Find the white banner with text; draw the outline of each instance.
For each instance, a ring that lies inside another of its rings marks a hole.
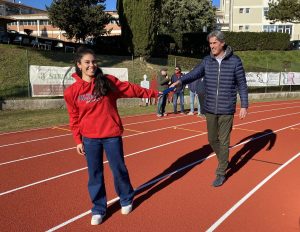
[[[76,80],[71,76],[75,71],[75,67],[64,67],[46,66],[42,66],[30,65],[30,79],[32,95],[34,97],[38,97],[45,96],[43,97],[52,96],[63,96],[63,92],[65,88],[72,84]],[[122,81],[128,81],[128,68],[113,68],[101,67],[104,74],[108,74],[112,75],[116,77]]]

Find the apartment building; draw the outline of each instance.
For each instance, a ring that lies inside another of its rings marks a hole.
[[[14,30],[22,34],[25,34],[25,30],[28,29],[32,31],[32,36],[38,36],[52,38],[61,40],[68,41],[65,35],[65,32],[59,28],[51,26],[47,12],[35,14],[29,14],[23,15],[24,14],[13,15],[9,16],[15,20],[15,21],[8,24],[8,30]],[[113,16],[113,18],[110,23],[105,26],[107,32],[107,36],[117,35],[121,35],[121,29],[118,23],[118,16],[117,12],[113,11],[106,11]]]
[[[35,8],[21,4],[21,1],[9,0],[0,0],[0,16],[8,16],[20,14],[24,15],[25,14],[33,14],[45,12],[45,11]]]
[[[217,12],[217,23],[218,29],[225,31],[233,31],[237,32],[241,31],[246,32],[276,32],[287,33],[291,35],[291,40],[300,40],[300,24],[287,23],[283,23],[279,22],[273,24],[265,18],[269,9],[268,4],[269,0],[220,0],[220,7]]]

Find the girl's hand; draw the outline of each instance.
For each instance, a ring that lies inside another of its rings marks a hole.
[[[80,156],[81,155],[85,156],[84,148],[82,142],[80,145],[79,143],[76,147],[77,152]]]

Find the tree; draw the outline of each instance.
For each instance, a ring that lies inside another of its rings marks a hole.
[[[162,5],[162,10],[161,14],[160,27],[159,32],[167,34],[177,33],[198,32],[203,32],[203,27],[210,28],[214,27],[215,17],[215,9],[212,4],[210,0],[163,0]]]
[[[77,1],[69,0],[53,0],[52,4],[47,8],[50,20],[53,25],[65,31],[68,39],[75,38],[76,41],[85,40],[88,36],[97,37],[105,33],[104,25],[108,24],[111,19],[110,15],[104,12],[105,8],[103,4],[105,0],[75,0]]]
[[[275,1],[273,0],[269,2],[269,10],[266,18],[274,23],[279,21],[284,22],[296,23],[300,23],[300,1],[298,0],[283,0]]]
[[[159,14],[161,2],[160,0],[117,0],[117,7],[119,15],[119,18],[122,30],[122,36],[124,41],[132,54],[139,56],[146,57],[150,55],[154,47],[158,29],[159,21]]]

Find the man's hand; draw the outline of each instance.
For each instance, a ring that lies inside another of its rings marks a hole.
[[[168,87],[175,87],[175,91],[176,89],[181,87],[182,84],[179,80],[175,82]]]
[[[80,156],[81,155],[85,156],[84,148],[82,142],[80,145],[79,143],[76,147],[77,152]]]
[[[247,113],[247,108],[241,108],[240,110],[239,117],[240,119],[244,119],[246,117]]]

